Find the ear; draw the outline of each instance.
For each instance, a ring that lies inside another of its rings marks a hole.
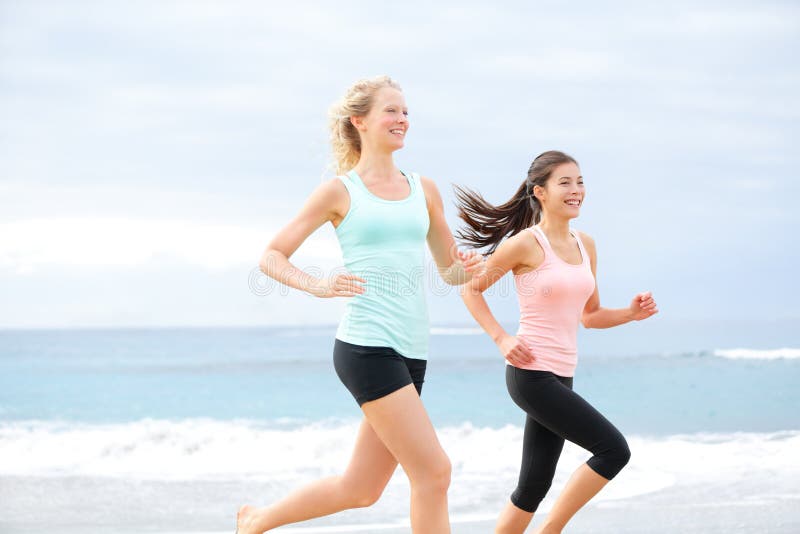
[[[349,119],[351,123],[357,130],[362,131],[364,130],[363,121],[364,117],[358,116],[351,116]]]
[[[546,191],[545,188],[539,185],[535,185],[533,189],[533,194],[540,202],[544,199]]]

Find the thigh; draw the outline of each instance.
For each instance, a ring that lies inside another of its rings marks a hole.
[[[340,379],[353,396],[359,405],[375,400],[391,393],[413,382],[409,369],[402,356],[390,347],[377,347],[356,345],[335,339],[333,359],[335,370]]]
[[[421,396],[422,387],[424,382],[427,364],[427,360],[418,359],[414,359],[403,357],[403,360],[407,367],[412,381],[419,395]]]
[[[343,476],[348,481],[378,492],[384,488],[391,478],[397,466],[397,461],[377,435],[368,421],[364,419],[361,424],[351,458]]]
[[[377,435],[394,457],[403,467],[411,480],[435,472],[449,461],[439,441],[429,417],[413,384],[409,385],[379,399],[363,404],[362,409],[367,419]]]
[[[624,442],[624,438],[618,429],[604,416],[582,397],[570,389],[565,388],[564,394],[560,398],[560,415],[545,424],[551,425],[554,431],[566,439],[594,453],[604,450],[608,446],[615,443]]]
[[[549,483],[553,479],[558,461],[564,445],[564,438],[547,428],[531,416],[527,415],[524,431],[522,459],[519,480],[521,485],[531,485],[535,483],[545,482]]]
[[[617,439],[621,438],[620,432],[598,411],[570,388],[571,382],[551,374],[552,378],[515,368],[514,377],[516,384],[517,394],[514,400],[539,423],[561,437],[591,451],[595,449],[610,438]]]

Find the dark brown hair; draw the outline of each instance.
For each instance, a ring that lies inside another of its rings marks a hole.
[[[464,244],[477,248],[489,247],[485,254],[492,254],[504,238],[509,237],[539,222],[541,218],[541,206],[538,199],[533,194],[534,185],[544,187],[556,166],[566,163],[578,163],[575,159],[561,151],[547,151],[536,157],[529,168],[526,178],[511,199],[497,207],[488,202],[478,193],[463,187],[454,185],[459,217],[467,223],[467,227],[459,230],[456,235]]]

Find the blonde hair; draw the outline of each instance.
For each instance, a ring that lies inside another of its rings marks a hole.
[[[386,75],[373,77],[359,80],[348,89],[343,98],[331,107],[329,113],[329,126],[334,164],[337,174],[341,174],[353,168],[357,163],[361,154],[361,140],[357,130],[350,121],[350,117],[359,117],[367,115],[373,104],[373,97],[378,90],[385,87],[391,87],[398,90],[402,90],[399,84]]]

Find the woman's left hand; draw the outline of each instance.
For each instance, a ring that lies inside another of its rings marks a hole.
[[[656,303],[650,292],[644,292],[636,295],[630,305],[631,319],[638,321],[648,318],[657,313],[658,311]]]
[[[465,272],[472,273],[473,278],[482,275],[485,270],[485,260],[483,255],[474,250],[471,250],[467,252],[463,252],[459,250],[458,253],[458,258],[462,263]]]

